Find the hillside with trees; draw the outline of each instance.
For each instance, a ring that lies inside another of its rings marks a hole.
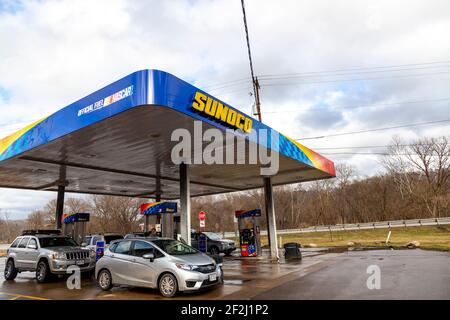
[[[283,229],[335,224],[449,216],[450,202],[450,147],[446,137],[435,139],[422,139],[408,145],[396,137],[386,153],[380,159],[386,169],[384,173],[369,177],[362,177],[349,165],[339,163],[336,167],[337,175],[335,179],[323,180],[306,183],[275,187],[274,193],[277,227]],[[139,212],[139,206],[148,200],[132,198],[92,195],[85,198],[68,198],[65,203],[65,212],[91,212],[91,221],[88,225],[88,232],[118,232],[123,233],[138,230],[142,218]],[[237,192],[220,195],[200,197],[192,199],[192,228],[198,228],[197,212],[204,210],[207,214],[207,229],[213,231],[233,231],[235,227],[233,216],[235,211],[241,209],[264,208],[263,190],[251,190],[244,192]],[[13,221],[4,209],[0,214],[0,241],[10,241],[24,228],[38,228],[53,227],[56,200],[52,200],[44,208],[29,213],[27,221]],[[265,227],[264,218],[260,227]]]

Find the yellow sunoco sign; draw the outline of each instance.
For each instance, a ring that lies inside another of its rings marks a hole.
[[[236,128],[240,129],[245,132],[249,133],[252,129],[252,119],[235,110],[215,99],[201,92],[196,92],[192,105],[192,108],[196,110],[209,116],[213,117],[230,126]]]

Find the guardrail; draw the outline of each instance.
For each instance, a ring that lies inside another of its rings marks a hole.
[[[297,229],[293,229],[277,230],[277,235],[290,234],[306,233],[319,232],[346,231],[359,230],[378,229],[389,228],[404,227],[427,226],[431,226],[446,225],[450,224],[450,217],[444,217],[442,218],[412,219],[408,220],[396,220],[390,221],[376,222],[352,224],[348,224],[326,225],[304,228]],[[236,232],[225,232],[223,237],[233,237],[237,236]],[[267,235],[267,230],[262,230],[260,235]]]

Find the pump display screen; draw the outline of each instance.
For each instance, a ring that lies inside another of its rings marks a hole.
[[[243,256],[256,256],[257,254],[256,241],[253,229],[243,229],[240,234],[241,254]]]
[[[251,229],[243,229],[241,233],[241,244],[246,244],[246,245],[250,244],[254,244],[255,243],[254,238],[253,230]]]

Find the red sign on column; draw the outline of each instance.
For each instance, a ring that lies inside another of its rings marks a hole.
[[[198,216],[200,221],[204,221],[206,217],[206,215],[204,211],[200,211]]]

